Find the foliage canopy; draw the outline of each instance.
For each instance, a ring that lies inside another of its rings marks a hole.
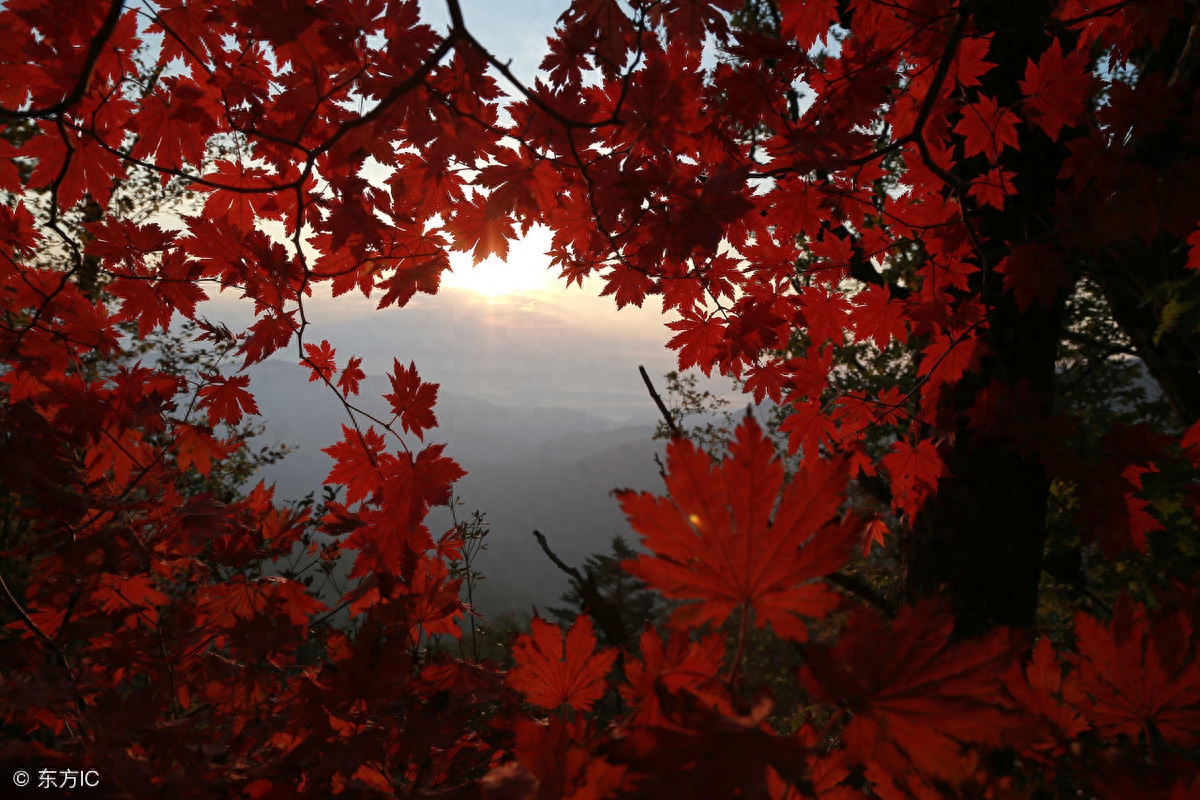
[[[473,36],[457,0],[447,0],[450,28],[434,31],[411,0],[167,2],[127,8],[121,0],[7,1],[0,55],[0,484],[23,532],[5,554],[1,692],[6,762],[99,765],[113,793],[129,796],[788,797],[1096,796],[1181,798],[1199,793],[1200,677],[1195,589],[1200,417],[1200,62],[1196,3],[960,0],[575,0],[560,18],[539,77],[527,85]],[[623,494],[622,504],[648,549],[626,567],[679,604],[663,631],[646,629],[636,649],[599,648],[586,616],[561,634],[543,620],[515,644],[509,673],[426,646],[431,635],[460,636],[460,531],[431,532],[424,521],[464,472],[435,442],[437,385],[395,359],[385,420],[356,406],[363,362],[307,335],[313,286],[377,298],[381,309],[437,292],[451,250],[499,257],[535,223],[552,229],[551,260],[569,285],[595,275],[618,306],[661,301],[681,367],[738,376],[753,399],[777,402],[796,469],[789,480],[760,426],[747,419],[717,464],[685,440],[669,444],[666,496]],[[264,484],[236,498],[194,488],[239,447],[216,432],[259,413],[247,368],[290,347],[316,387],[341,396],[347,415],[327,483],[346,490],[320,510],[280,508]],[[1075,345],[1104,346],[1103,321],[1120,334],[1111,357],[1135,354],[1166,402],[1162,417],[1079,421],[1064,406],[1059,370]],[[1150,559],[1119,600],[1079,608],[1057,649],[1034,628],[1046,553],[1076,559]],[[200,325],[202,340],[235,349],[241,368],[186,379],[138,362],[98,373],[90,366],[123,353],[122,324],[163,331],[180,317]],[[251,565],[288,555],[315,528],[353,554],[356,583],[331,609],[298,579],[260,574]],[[748,633],[767,624],[795,654],[789,670],[807,705],[796,731],[771,727],[772,699],[740,669]],[[896,605],[868,606],[827,582],[862,541],[884,530],[904,574]],[[191,194],[173,225],[132,214],[123,193],[131,183]],[[239,292],[254,307],[255,323],[237,332],[196,317],[196,306],[214,290]],[[606,727],[586,713],[609,690],[625,711]],[[729,619],[738,629],[729,645],[711,629]],[[348,631],[327,624],[342,609],[355,621]],[[724,56],[704,70],[706,42]]]

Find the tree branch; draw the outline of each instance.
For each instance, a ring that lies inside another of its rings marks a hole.
[[[662,399],[656,390],[644,366],[639,365],[638,369],[643,380],[651,397],[654,401],[663,417],[670,433],[672,439],[683,438],[683,435],[676,425],[670,413]]]
[[[590,572],[585,576],[577,569],[566,564],[551,550],[545,535],[536,529],[532,532],[543,551],[555,566],[571,578],[584,604],[584,611],[592,617],[601,630],[608,644],[614,646],[624,644],[630,639],[622,621],[619,609],[600,593],[594,576]]]
[[[558,569],[580,583],[583,583],[584,579],[581,573],[575,568],[568,565],[559,558],[550,548],[547,540],[544,534],[535,529],[532,533],[547,556]]]
[[[0,107],[0,115],[12,118],[37,118],[55,116],[80,101],[89,86],[94,69],[103,48],[113,33],[124,8],[123,0],[114,0],[100,28],[90,41],[81,73],[71,92],[58,102],[49,106],[24,111],[7,109]]]
[[[837,586],[857,596],[879,610],[888,619],[894,618],[896,612],[889,601],[876,591],[868,584],[858,577],[839,572],[826,574],[825,579]]]
[[[15,597],[4,578],[0,574],[0,588],[11,606],[18,614],[28,629],[56,650],[60,650],[57,643],[41,629]]]

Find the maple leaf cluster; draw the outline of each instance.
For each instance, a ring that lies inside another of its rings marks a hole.
[[[1026,615],[970,598],[990,564],[921,560],[931,549],[989,539],[972,525],[1016,508],[1043,515],[1052,479],[1069,499],[1077,543],[1109,559],[1153,552],[1169,526],[1195,532],[1200,431],[1192,319],[1200,246],[1200,118],[1196,116],[1195,3],[1064,1],[1018,15],[999,3],[679,0],[575,0],[558,20],[538,77],[525,83],[474,37],[457,0],[445,31],[424,24],[415,0],[187,0],[127,9],[120,0],[12,0],[0,15],[0,385],[4,638],[0,642],[0,760],[23,765],[100,765],[112,796],[582,798],[1005,797],[1066,781],[1102,796],[1191,797],[1200,789],[1194,749],[1200,741],[1199,603],[1193,590],[1163,579],[1152,593],[1074,614],[1057,647],[1031,633],[1044,540],[1036,539]],[[436,295],[452,251],[500,257],[535,224],[551,229],[550,259],[568,285],[591,279],[620,307],[660,301],[681,366],[738,377],[749,395],[780,407],[790,467],[754,420],[743,422],[721,461],[681,438],[668,445],[664,495],[621,493],[618,500],[646,549],[624,567],[677,605],[662,630],[647,629],[634,648],[598,648],[587,615],[563,632],[539,618],[512,644],[512,669],[450,656],[434,639],[461,636],[460,530],[435,537],[426,520],[465,472],[433,437],[438,386],[395,358],[385,419],[358,408],[364,361],[308,336],[314,285],[403,308],[419,293]],[[315,510],[282,506],[262,482],[233,499],[188,489],[240,447],[217,432],[260,414],[248,367],[286,352],[319,391],[335,392],[346,414],[326,485],[345,489]],[[1088,454],[1053,405],[1055,319],[1084,275],[1096,280],[1173,407],[1175,430],[1114,426]],[[230,348],[241,364],[187,378],[125,359],[127,335],[166,331],[185,319]],[[856,550],[899,537],[915,580],[903,603],[860,602],[843,572]],[[785,723],[746,665],[747,641],[768,629],[782,644],[787,685],[803,698],[803,714]],[[298,576],[262,568],[306,549],[313,569],[351,551],[353,587],[329,603]],[[198,317],[198,305],[216,291],[240,294],[255,320],[237,333]],[[900,363],[908,383],[847,385],[859,357]],[[961,503],[990,476],[980,458],[1011,467],[989,502]],[[163,214],[131,212],[134,186],[153,194]],[[1151,501],[1157,476],[1180,475],[1178,493]]]

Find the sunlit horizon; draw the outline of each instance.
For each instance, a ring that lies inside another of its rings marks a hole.
[[[564,285],[557,272],[551,268],[550,260],[546,253],[550,243],[550,232],[545,228],[537,227],[524,236],[512,242],[506,258],[491,257],[476,265],[467,253],[451,253],[451,271],[442,275],[442,287],[464,289],[497,302],[522,294],[555,295],[564,290]]]

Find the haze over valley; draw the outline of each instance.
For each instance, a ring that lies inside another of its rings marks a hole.
[[[491,528],[475,567],[486,576],[475,590],[476,607],[488,617],[506,612],[527,613],[534,606],[556,605],[568,585],[566,577],[546,558],[531,534],[535,528],[546,534],[556,553],[569,564],[579,566],[587,555],[607,550],[612,536],[620,534],[636,542],[611,491],[616,488],[663,491],[654,456],[662,453],[664,442],[652,440],[655,423],[648,395],[646,413],[639,417],[613,417],[563,406],[525,407],[440,392],[436,411],[440,427],[426,433],[426,442],[446,443],[445,454],[457,460],[469,474],[455,486],[458,520],[467,520],[475,509],[485,512]],[[331,392],[306,382],[306,371],[285,362],[269,361],[252,370],[254,391],[267,430],[254,444],[286,443],[291,451],[281,462],[263,469],[257,477],[276,484],[277,499],[295,500],[318,488],[334,462],[320,450],[338,439],[346,413]],[[385,376],[370,376],[362,382],[360,399],[365,409],[385,415],[381,395],[391,390]],[[448,508],[434,509],[427,522],[435,537],[453,525]],[[412,436],[410,446],[421,443]]]

